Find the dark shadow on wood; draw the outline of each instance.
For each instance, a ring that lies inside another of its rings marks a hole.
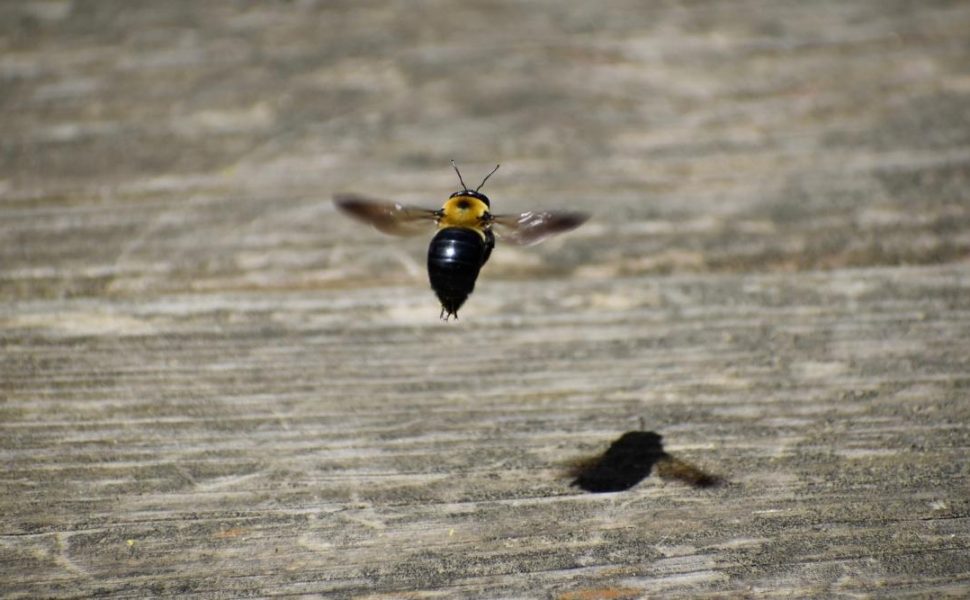
[[[649,476],[654,467],[661,478],[680,481],[694,487],[705,488],[716,486],[723,482],[721,478],[706,472],[687,462],[672,456],[663,450],[662,435],[651,431],[631,431],[625,433],[611,444],[609,448],[601,455],[575,461],[568,473],[575,478],[571,484],[591,493],[617,492],[630,489]]]

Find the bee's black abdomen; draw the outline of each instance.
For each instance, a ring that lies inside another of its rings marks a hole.
[[[430,284],[440,301],[445,316],[456,315],[458,310],[472,292],[479,272],[490,251],[494,241],[489,244],[474,230],[462,228],[446,228],[440,230],[431,241],[428,254],[428,268]]]

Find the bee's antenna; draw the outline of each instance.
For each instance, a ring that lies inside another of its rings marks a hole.
[[[501,164],[497,164],[495,168],[487,175],[485,177],[480,184],[474,191],[477,192],[480,188],[484,186],[485,183],[491,176],[493,174],[497,171]]]
[[[463,191],[468,191],[468,189],[466,185],[463,180],[459,170],[454,160],[452,158],[451,163],[459,178],[460,183],[461,183]]]

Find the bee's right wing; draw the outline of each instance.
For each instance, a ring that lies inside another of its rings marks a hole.
[[[428,232],[428,223],[435,223],[438,218],[438,212],[433,210],[403,205],[397,203],[373,200],[352,194],[337,194],[334,199],[336,206],[342,211],[356,220],[369,224],[384,233],[401,236],[409,236]]]
[[[513,244],[526,246],[536,244],[551,236],[577,228],[589,219],[589,214],[579,212],[557,211],[531,211],[519,214],[497,215],[492,216],[492,222],[502,227],[495,229],[496,236],[503,240]]]

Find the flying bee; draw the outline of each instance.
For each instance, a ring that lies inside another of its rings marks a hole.
[[[457,315],[459,309],[471,294],[480,271],[491,255],[497,237],[503,241],[518,245],[530,245],[538,243],[553,235],[574,229],[589,219],[586,213],[558,211],[551,212],[531,211],[518,214],[492,215],[489,197],[479,191],[500,166],[495,167],[473,191],[466,186],[456,164],[452,163],[462,188],[451,195],[440,209],[434,210],[375,200],[351,194],[337,195],[334,200],[338,208],[357,220],[367,223],[384,233],[407,236],[423,233],[427,224],[434,223],[438,228],[429,246],[427,263],[430,284],[441,304],[440,317],[444,320]]]

